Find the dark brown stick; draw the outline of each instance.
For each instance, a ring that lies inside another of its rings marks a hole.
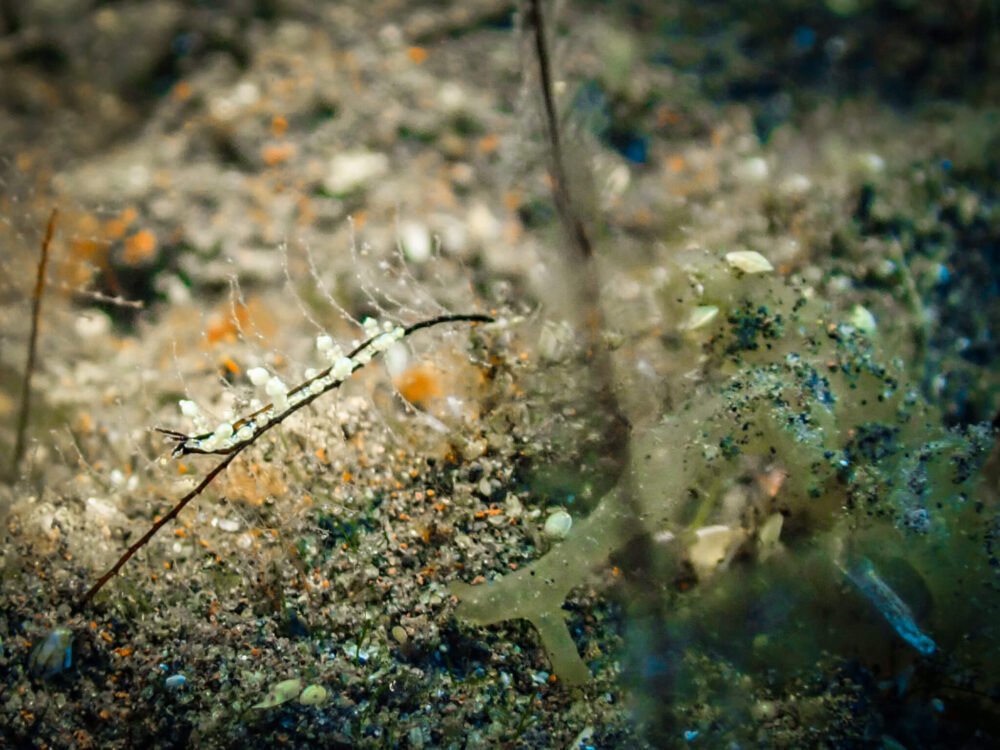
[[[31,325],[28,351],[22,386],[19,417],[17,425],[16,442],[11,467],[11,479],[16,478],[19,465],[25,449],[26,435],[30,417],[31,381],[36,364],[37,341],[42,298],[45,288],[49,251],[59,209],[53,208],[49,218],[44,239],[42,243],[32,304]]]
[[[576,258],[571,258],[569,267],[574,276],[574,288],[586,339],[586,345],[598,387],[597,397],[598,403],[611,420],[608,432],[608,444],[617,456],[622,456],[627,446],[629,425],[615,394],[613,370],[607,348],[600,339],[604,327],[604,318],[600,304],[600,287],[594,256],[594,247],[576,205],[566,172],[559,120],[553,92],[551,59],[546,34],[541,0],[529,0],[527,4],[527,20],[530,25],[539,71],[539,80],[545,112],[546,127],[549,142],[553,182],[552,191],[558,215]]]
[[[196,488],[183,497],[169,512],[153,524],[147,532],[125,552],[111,568],[97,580],[78,602],[77,609],[82,609],[103,587],[131,558],[157,534],[162,527],[177,517],[187,504],[203,492],[214,479],[238,456],[240,452],[252,443],[247,443],[220,461],[203,479]]]
[[[545,26],[541,0],[530,0],[528,7],[528,19],[532,26],[536,53],[539,69],[542,97],[545,110],[547,131],[550,145],[553,176],[553,195],[561,220],[572,240],[577,251],[583,260],[589,260],[593,254],[593,247],[582,221],[576,212],[566,171],[557,111],[553,94],[551,63],[545,31]]]

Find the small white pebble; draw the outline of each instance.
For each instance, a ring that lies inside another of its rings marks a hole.
[[[752,157],[739,164],[736,169],[737,176],[748,183],[760,183],[766,180],[769,175],[769,168],[765,159],[761,157]]]
[[[324,187],[332,193],[338,195],[365,187],[369,183],[387,174],[390,166],[389,158],[383,153],[359,151],[355,152],[340,153],[331,160],[327,174],[324,180]]]
[[[239,522],[237,520],[229,519],[218,519],[217,525],[221,530],[232,533],[239,531],[241,527]]]
[[[316,349],[320,352],[326,352],[333,348],[334,342],[330,336],[326,335],[321,335],[316,338]]]
[[[200,415],[200,410],[197,404],[190,400],[179,400],[179,406],[181,411],[184,416],[191,418],[196,417]]]
[[[806,175],[800,174],[794,174],[785,178],[781,183],[779,188],[782,194],[791,197],[798,197],[802,196],[808,192],[812,185],[811,181]]]
[[[856,155],[855,161],[860,169],[870,175],[874,175],[881,174],[885,169],[885,161],[879,154],[872,152],[863,152]]]
[[[426,262],[431,257],[433,248],[431,236],[426,226],[416,222],[405,222],[400,227],[400,242],[407,259],[418,264]]]
[[[225,422],[218,425],[213,434],[214,437],[219,441],[225,441],[232,437],[233,433],[233,425],[227,422]]]
[[[248,370],[247,373],[248,378],[254,386],[259,387],[265,385],[271,376],[267,369],[262,367],[255,367]]]
[[[378,321],[367,316],[362,322],[362,325],[366,339],[373,337],[379,332],[379,325]]]
[[[731,267],[748,274],[755,274],[769,272],[773,270],[772,264],[762,255],[755,251],[732,251],[725,254],[725,260]]]
[[[561,540],[567,537],[572,526],[573,520],[571,515],[563,509],[558,509],[550,514],[546,519],[543,529],[544,534],[551,539],[557,540]]]

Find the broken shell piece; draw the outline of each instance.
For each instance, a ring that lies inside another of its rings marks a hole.
[[[869,335],[874,334],[877,328],[877,323],[875,317],[868,309],[861,305],[855,305],[850,312],[849,317],[849,323],[863,333]]]
[[[50,631],[31,653],[28,664],[29,670],[34,675],[46,678],[54,676],[72,667],[72,654],[73,634],[68,628],[59,627]]]
[[[769,516],[761,526],[758,531],[758,554],[760,560],[765,560],[778,550],[780,543],[780,534],[782,529],[784,517],[781,513],[776,512]]]
[[[304,689],[299,697],[299,702],[304,705],[311,706],[318,706],[324,704],[328,694],[326,689],[322,686],[318,685],[309,685]]]
[[[573,522],[572,516],[564,510],[560,509],[550,514],[547,518],[544,524],[544,533],[549,539],[558,540],[565,539],[569,533]]]
[[[731,267],[748,274],[756,274],[769,272],[773,270],[772,264],[762,255],[755,251],[732,251],[725,254],[725,260]]]
[[[688,550],[688,557],[699,579],[709,576],[718,567],[727,562],[745,538],[745,532],[741,529],[733,529],[724,525],[714,525],[698,529],[695,533],[696,540]]]
[[[252,706],[252,708],[259,709],[271,708],[287,702],[298,696],[303,690],[302,679],[294,678],[277,683],[272,686],[265,697],[262,701]]]
[[[720,308],[713,305],[697,306],[680,326],[680,329],[684,331],[693,331],[705,327],[717,317]]]

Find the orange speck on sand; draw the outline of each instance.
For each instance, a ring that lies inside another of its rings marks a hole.
[[[144,229],[132,235],[126,239],[123,260],[127,265],[134,266],[138,265],[151,259],[154,255],[157,248],[157,240],[155,235],[149,230]]]
[[[174,535],[182,538],[186,536],[186,530],[182,528],[179,528],[174,530]]]
[[[677,174],[684,170],[686,164],[685,159],[682,155],[673,155],[668,158],[667,163],[668,168],[671,173]]]
[[[324,463],[328,462],[327,461],[327,457],[326,453],[325,448],[320,447],[314,451],[314,454],[317,459],[318,460]]]
[[[774,498],[778,495],[787,475],[782,469],[774,469],[761,475],[757,479],[761,487],[770,498]]]
[[[411,403],[420,404],[442,396],[443,392],[441,385],[440,374],[434,366],[426,363],[422,363],[410,367],[396,378],[394,384],[404,398]]]
[[[490,133],[479,139],[477,147],[481,153],[488,154],[493,153],[499,147],[500,141],[499,135],[495,133]]]
[[[348,482],[352,481],[352,475],[349,471],[344,471],[341,476],[342,483],[343,482]]]
[[[114,649],[114,653],[121,657],[126,657],[130,656],[133,652],[132,647],[124,646]]]
[[[281,137],[287,132],[288,126],[288,121],[283,115],[274,115],[271,122],[271,132],[276,137]]]
[[[416,46],[412,46],[407,49],[407,55],[412,62],[416,64],[422,64],[427,59],[428,55],[426,48]]]
[[[187,474],[189,470],[186,464],[182,463],[178,463],[177,468],[178,474],[183,475]]]
[[[111,239],[119,239],[123,237],[128,227],[128,223],[119,218],[115,218],[106,222],[103,229],[106,236]]]
[[[523,202],[523,196],[518,190],[509,190],[504,192],[502,198],[505,208],[512,213],[518,210]]]
[[[264,145],[261,151],[261,158],[267,166],[275,166],[284,162],[291,158],[294,154],[296,149],[294,144],[289,142],[283,142]]]
[[[225,357],[222,362],[222,366],[230,373],[237,376],[241,374],[241,369],[237,363],[232,359],[228,357]]]
[[[113,641],[112,636],[106,631],[102,630],[99,635],[105,642],[110,643]]]
[[[173,87],[171,91],[171,95],[175,101],[182,102],[190,98],[193,92],[193,89],[190,83],[184,80],[179,80]]]

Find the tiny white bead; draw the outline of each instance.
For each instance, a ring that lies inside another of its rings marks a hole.
[[[326,335],[321,335],[316,338],[316,349],[321,352],[326,352],[333,348],[334,342],[330,336]]]
[[[331,373],[336,380],[342,381],[349,377],[353,369],[353,363],[351,359],[346,357],[342,357],[334,364]]]
[[[247,375],[252,384],[257,387],[263,386],[270,379],[270,374],[266,368],[260,367],[256,367],[248,370]]]
[[[179,406],[181,411],[184,416],[191,418],[198,416],[200,414],[200,410],[197,404],[190,400],[179,400]]]
[[[266,382],[265,391],[269,397],[275,398],[280,395],[287,394],[287,387],[279,377],[273,376]]]
[[[218,440],[223,441],[228,440],[233,434],[233,425],[227,422],[219,424],[213,434],[213,437]]]

